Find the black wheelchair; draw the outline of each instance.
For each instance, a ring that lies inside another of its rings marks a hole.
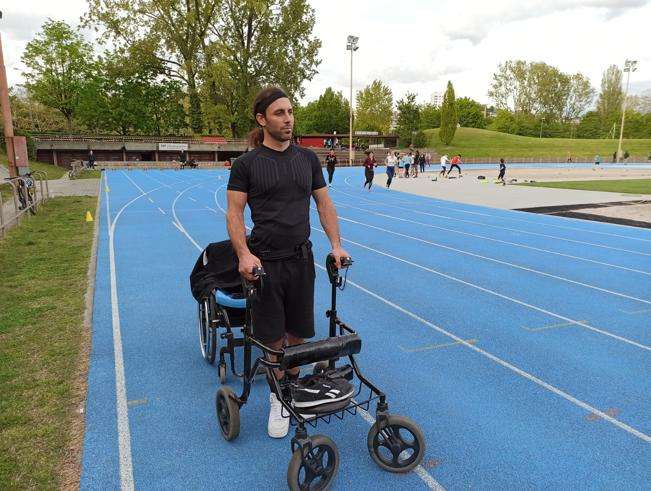
[[[216,394],[216,415],[223,438],[232,442],[240,433],[240,409],[247,402],[254,376],[262,372],[270,378],[276,394],[283,407],[283,412],[295,428],[295,434],[291,441],[291,457],[287,473],[288,486],[292,490],[323,490],[329,487],[338,471],[339,455],[335,443],[325,435],[308,436],[306,426],[316,427],[319,422],[330,423],[333,416],[341,420],[347,414],[355,415],[359,410],[368,411],[372,402],[376,400],[376,417],[367,437],[367,447],[371,457],[381,469],[402,474],[410,471],[422,462],[425,449],[425,439],[418,425],[407,417],[390,414],[385,394],[361,374],[354,356],[361,351],[361,339],[355,331],[338,318],[336,309],[337,291],[345,288],[345,279],[336,267],[334,256],[327,255],[326,267],[331,285],[331,308],[325,313],[329,320],[329,338],[274,350],[254,338],[250,310],[250,300],[264,288],[265,271],[261,268],[252,271],[257,278],[255,282],[243,282],[243,293],[232,295],[216,289],[199,303],[199,324],[201,351],[206,361],[213,363],[216,357],[217,335],[226,342],[219,350],[219,377],[222,384],[226,381],[226,354],[230,359],[231,372],[243,380],[243,389],[239,397],[229,386],[221,385]],[[274,368],[284,370],[313,364],[313,372],[329,375],[343,376],[352,382],[356,378],[356,391],[350,399],[310,408],[301,408],[300,413],[292,405],[290,392],[283,387],[274,372]],[[243,347],[243,371],[238,373],[235,368],[235,348]],[[264,354],[252,361],[252,350],[255,345]],[[343,257],[342,265],[347,271],[352,261]],[[241,330],[241,337],[235,337],[235,329]],[[347,358],[348,364],[338,363]],[[272,361],[269,355],[273,355],[277,361]]]

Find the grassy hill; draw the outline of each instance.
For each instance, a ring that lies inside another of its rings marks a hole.
[[[438,129],[425,130],[430,148],[436,148],[439,153],[460,153],[466,157],[532,157],[536,158],[547,157],[566,158],[569,151],[573,158],[580,157],[592,159],[597,154],[601,155],[603,161],[608,162],[612,159],[612,155],[617,149],[619,140],[603,139],[589,139],[539,138],[514,135],[487,130],[471,128],[458,128],[451,146],[444,145],[438,138]],[[645,160],[651,152],[651,139],[624,139],[623,144],[623,149],[628,151],[632,156],[643,156]]]

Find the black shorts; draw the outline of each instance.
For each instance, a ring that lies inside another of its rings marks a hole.
[[[260,296],[252,298],[251,305],[253,336],[263,343],[272,343],[284,337],[287,332],[299,338],[311,338],[315,336],[314,323],[314,292],[315,272],[313,255],[310,249],[305,255],[297,256],[288,259],[269,261],[262,260],[266,275]]]

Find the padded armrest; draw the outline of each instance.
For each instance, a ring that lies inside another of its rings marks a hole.
[[[240,309],[246,309],[246,298],[234,298],[230,296],[224,292],[220,290],[216,290],[216,302],[220,305],[233,308]]]
[[[331,337],[321,340],[288,347],[284,349],[284,355],[280,362],[280,369],[284,370],[308,364],[315,362],[328,360],[359,353],[361,349],[361,338],[356,334],[342,335],[344,336]]]

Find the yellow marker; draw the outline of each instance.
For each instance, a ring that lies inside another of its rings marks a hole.
[[[85,217],[85,221],[88,222],[92,222],[93,220],[93,218],[90,212],[91,211],[87,211]]]
[[[108,186],[105,186],[105,191],[106,193],[110,192],[110,190]]]

